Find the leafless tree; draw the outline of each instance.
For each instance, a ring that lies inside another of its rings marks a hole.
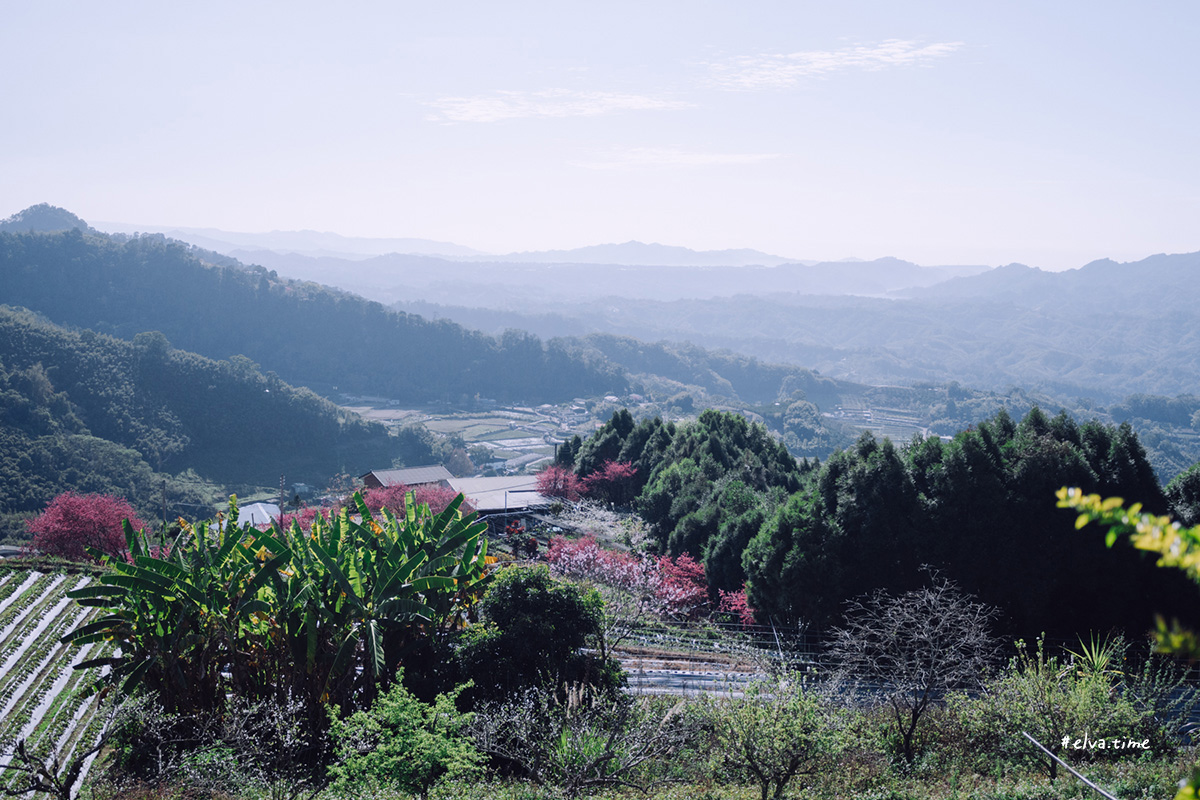
[[[948,690],[977,688],[989,668],[999,657],[998,641],[989,632],[998,610],[980,602],[953,583],[933,574],[932,585],[893,596],[881,590],[849,604],[844,627],[835,630],[830,653],[837,678],[861,696],[878,698],[886,705],[907,762],[911,764],[917,753],[917,734],[924,715]]]

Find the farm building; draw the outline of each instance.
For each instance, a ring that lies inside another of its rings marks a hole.
[[[453,477],[451,473],[442,465],[429,465],[424,466],[378,470],[373,470],[360,477],[366,488],[370,489],[402,484],[411,488],[429,484],[448,486]]]
[[[552,501],[536,491],[536,476],[521,475],[517,476],[475,478],[454,478],[449,482],[452,489],[464,495],[482,519],[487,520],[492,531],[499,532],[513,519],[527,517],[532,513],[548,506]]]

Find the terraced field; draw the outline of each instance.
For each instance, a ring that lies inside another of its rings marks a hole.
[[[74,663],[106,655],[100,646],[69,647],[61,643],[62,636],[98,613],[95,609],[82,608],[65,595],[69,590],[85,586],[92,580],[86,576],[15,570],[0,574],[0,742],[25,739],[31,752],[59,756],[60,763],[68,764],[74,753],[88,750],[98,739],[97,697],[87,696],[86,687],[96,676],[92,670],[73,670]],[[10,786],[18,776],[7,769],[0,772],[0,787]],[[0,751],[0,770],[8,765],[8,751]]]

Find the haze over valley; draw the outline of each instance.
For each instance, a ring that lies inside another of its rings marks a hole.
[[[763,360],[804,366],[833,377],[866,383],[959,382],[999,392],[1014,386],[1106,402],[1135,393],[1184,394],[1196,391],[1197,342],[1186,333],[1200,297],[1200,254],[1156,255],[1125,264],[1104,259],[1066,270],[1048,271],[1015,263],[1002,266],[923,266],[895,258],[830,262],[791,262],[755,254],[708,253],[631,242],[566,252],[451,258],[445,253],[396,252],[355,259],[289,249],[288,243],[318,243],[320,234],[225,234],[212,230],[184,241],[222,245],[221,253],[296,278],[344,288],[403,311],[450,320],[493,335],[520,328],[546,338],[600,333],[728,349]],[[361,251],[405,244],[402,240],[361,241],[342,237],[342,248]],[[602,251],[608,262],[582,261]],[[239,245],[259,243],[253,251]]]
[[[244,233],[226,255],[155,234],[103,234],[68,211],[45,205],[24,210],[0,224],[7,271],[0,302],[34,310],[53,324],[92,329],[133,341],[153,334],[174,347],[308,388],[345,405],[361,406],[361,395],[402,407],[496,403],[523,405],[588,403],[596,425],[623,404],[644,415],[686,419],[708,405],[737,410],[767,424],[798,457],[825,458],[865,429],[903,441],[915,435],[951,435],[1001,410],[1021,415],[1032,408],[1136,425],[1164,482],[1200,458],[1195,378],[1198,359],[1196,283],[1200,254],[1152,257],[1129,265],[1103,261],[1056,273],[1025,267],[925,267],[895,259],[807,264],[700,266],[678,264],[686,251],[670,250],[674,263],[642,265],[463,261],[428,255],[396,254],[350,260],[257,249],[247,264]],[[148,462],[193,470],[216,485],[255,479],[212,463],[177,409],[170,424],[145,423],[170,443]],[[361,274],[365,280],[406,282],[405,300],[386,307],[351,292]],[[10,369],[59,368],[45,358],[11,350]],[[310,463],[287,471],[317,483],[337,470]],[[342,237],[342,251],[403,244],[403,239],[369,244]],[[313,264],[325,264],[340,286],[321,287]],[[274,233],[258,240],[294,243],[311,235]],[[191,315],[178,315],[174,300],[186,285]],[[119,440],[124,447],[151,441],[148,433]],[[448,287],[457,287],[458,305],[442,304]],[[608,254],[651,252],[629,246],[607,248]],[[343,468],[369,470],[368,458]],[[214,242],[220,231],[207,231],[201,241]]]

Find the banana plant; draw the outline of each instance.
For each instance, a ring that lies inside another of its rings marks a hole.
[[[491,562],[482,534],[486,525],[460,512],[461,496],[438,515],[408,497],[403,515],[373,518],[358,493],[351,506],[329,521],[318,515],[307,532],[294,522],[288,530],[261,530],[237,523],[236,497],[227,519],[182,526],[176,539],[162,552],[157,552],[144,532],[126,528],[129,562],[111,561],[111,571],[95,585],[70,593],[80,604],[104,608],[108,614],[64,637],[76,643],[113,641],[120,653],[81,665],[110,667],[102,682],[129,691],[142,687],[157,691],[171,712],[220,709],[231,692],[253,700],[287,693],[305,699],[314,722],[323,719],[322,705],[333,704],[346,714],[369,703],[388,684],[408,653],[427,636],[462,623],[483,591]]]
[[[376,521],[357,494],[354,499],[357,515],[343,514],[327,522],[318,520],[307,534],[294,524],[285,536],[268,545],[274,550],[288,548],[293,555],[292,568],[274,576],[274,592],[280,604],[279,634],[289,645],[292,688],[316,703],[331,703],[346,711],[366,705],[378,692],[386,689],[411,646],[441,626],[457,623],[482,591],[487,572],[486,541],[479,536],[487,527],[472,516],[458,514],[461,497],[437,516],[408,497],[402,518],[385,511]]]
[[[82,605],[105,608],[109,614],[68,634],[65,640],[78,643],[114,641],[120,654],[86,662],[79,667],[106,666],[111,670],[103,680],[111,686],[119,682],[126,693],[143,686],[159,693],[170,710],[208,709],[223,704],[223,691],[231,675],[234,682],[247,673],[260,655],[264,616],[271,610],[263,589],[271,571],[284,567],[289,556],[282,553],[264,564],[254,544],[259,532],[248,525],[237,526],[236,504],[231,504],[230,519],[192,525],[181,521],[180,532],[168,548],[159,553],[144,532],[135,531],[126,523],[125,532],[129,561],[110,561],[111,572],[95,585],[68,593]]]

